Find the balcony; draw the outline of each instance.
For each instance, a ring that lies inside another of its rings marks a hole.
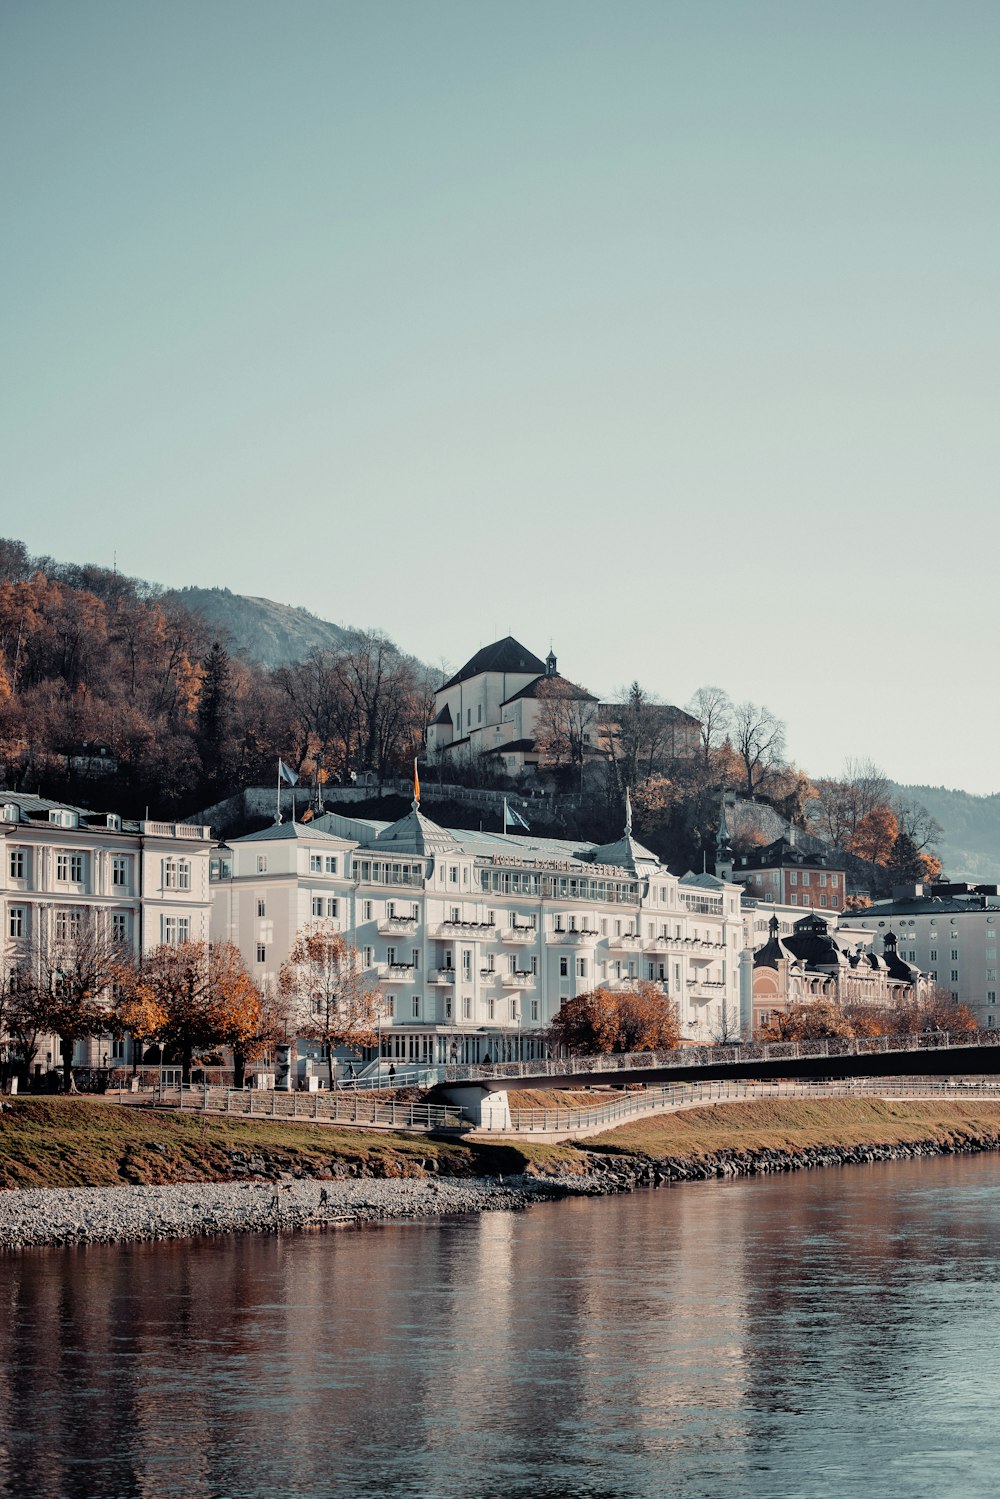
[[[429,970],[428,977],[428,983],[432,985],[454,985],[456,981],[456,971],[452,968],[434,968]]]
[[[640,934],[632,932],[626,932],[621,934],[609,936],[607,940],[608,949],[612,951],[641,951],[643,947],[643,940]]]
[[[418,925],[418,920],[414,917],[392,916],[384,916],[377,921],[377,930],[380,935],[391,935],[404,936],[414,934]]]
[[[500,975],[502,988],[527,989],[533,987],[536,983],[536,974],[530,970],[520,970],[516,971],[509,971]]]
[[[538,933],[537,926],[523,926],[519,925],[506,928],[501,933],[501,942],[526,945],[534,943],[537,939]]]
[[[582,929],[554,930],[546,933],[546,941],[552,944],[593,946],[599,934],[595,929]]]
[[[497,930],[494,924],[485,922],[459,921],[453,921],[447,920],[440,923],[431,931],[431,935],[442,938],[461,938],[475,940],[495,936]]]

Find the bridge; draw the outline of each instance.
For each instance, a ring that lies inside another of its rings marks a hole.
[[[445,1066],[427,1070],[426,1084],[473,1119],[482,1118],[484,1104],[489,1099],[489,1114],[496,1119],[506,1107],[506,1093],[511,1089],[562,1089],[730,1080],[806,1079],[908,1076],[985,1075],[1000,1074],[1000,1031],[948,1032],[937,1030],[915,1034],[758,1044],[748,1043],[683,1048],[676,1050],[554,1058],[486,1065]]]

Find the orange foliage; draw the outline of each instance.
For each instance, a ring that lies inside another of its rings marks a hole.
[[[676,1009],[655,983],[643,980],[618,993],[602,987],[565,1002],[553,1021],[553,1028],[559,1041],[571,1052],[586,1055],[676,1049],[680,1042],[680,1030]]]

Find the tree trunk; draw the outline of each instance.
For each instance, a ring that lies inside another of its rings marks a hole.
[[[73,1039],[60,1038],[64,1083],[64,1092],[68,1094],[77,1092],[72,1066]]]
[[[330,1090],[333,1091],[335,1086],[334,1063],[334,1047],[328,1043],[327,1048],[328,1072],[328,1085]]]
[[[185,1044],[182,1048],[182,1085],[189,1086],[191,1078],[191,1065],[193,1048],[191,1044]]]
[[[243,1053],[234,1049],[233,1055],[234,1065],[234,1088],[240,1090],[244,1087],[246,1071],[246,1059]]]

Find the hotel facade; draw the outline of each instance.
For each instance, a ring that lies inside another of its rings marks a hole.
[[[329,812],[306,824],[282,823],[233,840],[212,852],[212,939],[233,941],[257,982],[274,984],[297,934],[313,923],[329,923],[357,949],[370,983],[383,991],[380,1055],[394,1060],[432,1064],[522,1059],[544,1054],[549,1024],[565,1000],[603,985],[615,991],[648,979],[676,1004],[685,1040],[707,1042],[739,1025],[742,932],[739,887],[709,874],[675,876],[633,838],[630,824],[616,843],[605,845],[443,828],[423,816],[418,804],[394,825]]]

